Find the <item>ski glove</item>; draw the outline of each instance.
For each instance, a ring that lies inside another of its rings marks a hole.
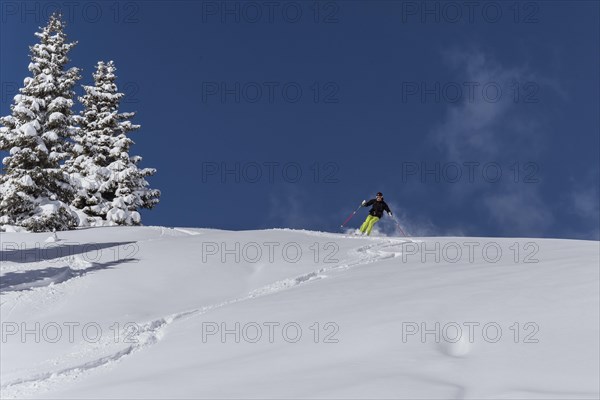
[[[362,206],[366,206],[366,200],[363,200],[362,202]]]

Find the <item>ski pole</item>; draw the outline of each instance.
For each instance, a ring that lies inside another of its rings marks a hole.
[[[362,206],[362,202],[357,209],[342,223],[340,227],[343,228],[345,224],[349,222],[352,218],[358,211]]]
[[[395,217],[394,215],[392,218],[395,222],[397,226],[405,237],[407,237],[406,233],[404,232],[399,223]]]

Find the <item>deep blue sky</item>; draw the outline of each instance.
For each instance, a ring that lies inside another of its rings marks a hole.
[[[133,153],[144,157],[142,165],[159,169],[150,184],[163,192],[160,205],[142,215],[146,225],[187,226],[241,229],[288,227],[336,231],[343,220],[362,201],[380,190],[410,233],[434,235],[519,236],[599,239],[599,93],[600,10],[598,1],[481,2],[471,10],[463,2],[357,1],[317,2],[159,1],[35,2],[1,2],[0,48],[2,93],[0,114],[8,115],[13,94],[28,74],[28,45],[35,43],[34,33],[58,4],[68,20],[67,35],[80,43],[71,53],[71,64],[83,68],[83,83],[89,84],[97,60],[115,60],[121,90],[128,93],[121,111],[138,111],[134,121],[143,126],[134,136]],[[363,209],[350,225],[355,227],[367,213]],[[390,230],[394,226],[384,217],[380,227]],[[235,171],[221,177],[222,168]],[[295,182],[298,167],[303,175]],[[456,179],[457,165],[463,174]],[[434,171],[421,177],[423,169]]]

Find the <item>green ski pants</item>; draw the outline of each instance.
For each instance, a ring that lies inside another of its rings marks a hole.
[[[371,232],[375,223],[379,220],[379,217],[368,215],[366,219],[360,228],[360,231],[364,233],[366,230],[367,235],[370,235]]]

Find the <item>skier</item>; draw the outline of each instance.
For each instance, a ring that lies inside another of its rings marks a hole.
[[[393,215],[391,211],[388,206],[383,199],[383,194],[380,192],[378,192],[375,199],[368,200],[370,201],[363,200],[362,205],[364,207],[372,206],[366,219],[360,228],[360,232],[363,234],[366,232],[369,236],[375,223],[383,216],[383,212],[386,211],[390,217]]]

